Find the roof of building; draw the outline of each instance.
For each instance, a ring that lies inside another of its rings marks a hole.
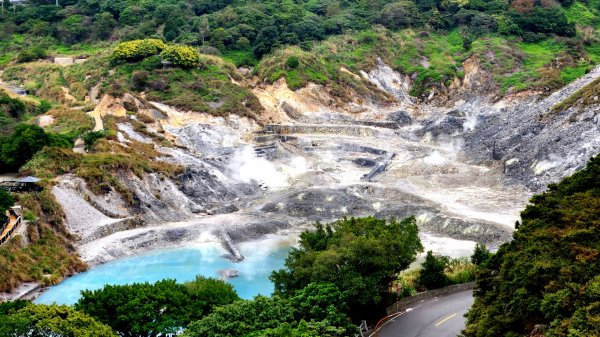
[[[41,179],[32,176],[28,176],[17,180],[18,182],[25,183],[35,183],[40,181]]]

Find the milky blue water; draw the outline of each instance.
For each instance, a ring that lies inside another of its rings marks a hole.
[[[259,294],[270,296],[273,290],[273,286],[268,277],[273,270],[282,268],[290,248],[289,244],[279,243],[250,242],[241,244],[239,248],[245,258],[241,263],[234,263],[221,257],[225,252],[218,244],[204,244],[196,247],[154,251],[140,255],[120,259],[96,267],[67,279],[57,285],[50,288],[33,302],[40,304],[74,304],[80,297],[80,291],[86,289],[93,290],[102,288],[105,284],[125,284],[137,282],[154,282],[166,278],[175,279],[180,282],[193,280],[196,275],[219,278],[218,271],[224,269],[234,269],[239,271],[239,277],[229,280],[241,298],[250,299]]]

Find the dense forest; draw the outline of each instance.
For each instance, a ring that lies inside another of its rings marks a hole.
[[[569,21],[564,8],[572,5],[572,0],[552,1],[516,0],[512,1],[498,0],[485,1],[437,0],[368,1],[360,0],[341,1],[335,0],[272,0],[262,1],[240,0],[178,0],[167,3],[156,0],[141,1],[73,0],[58,1],[59,6],[55,6],[55,0],[29,0],[26,6],[12,6],[6,0],[2,17],[2,41],[16,33],[27,36],[22,45],[21,60],[44,57],[44,45],[59,42],[65,44],[111,40],[130,40],[151,37],[161,38],[167,41],[201,46],[204,53],[222,53],[237,56],[241,63],[253,64],[264,55],[281,45],[298,45],[308,50],[313,42],[345,32],[365,30],[379,24],[391,29],[427,27],[432,30],[441,31],[460,27],[462,34],[470,37],[466,43],[476,36],[495,33],[506,35],[522,36],[525,41],[538,41],[549,35],[572,37],[576,34],[575,23]],[[598,4],[590,4],[591,10],[596,12]]]
[[[468,321],[465,336],[473,337],[518,336],[554,336],[585,337],[600,336],[600,214],[600,156],[595,156],[585,168],[557,184],[550,185],[547,192],[533,197],[530,204],[522,213],[522,222],[518,227],[513,240],[502,245],[497,253],[484,258],[480,258],[475,293],[476,301],[467,315]]]

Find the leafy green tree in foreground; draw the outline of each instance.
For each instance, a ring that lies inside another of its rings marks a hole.
[[[0,316],[0,335],[8,337],[19,337],[23,336],[34,337],[116,337],[116,334],[106,325],[99,323],[91,317],[72,308],[64,305],[60,306],[56,305],[37,305],[29,304],[15,312],[10,310],[8,315],[4,315]]]
[[[316,231],[307,231],[301,234],[300,247],[291,251],[285,263],[286,268],[272,273],[271,279],[275,284],[276,294],[289,298],[312,282],[325,282],[335,284],[340,290],[349,307],[350,316],[355,320],[380,317],[389,297],[389,287],[396,274],[407,267],[415,260],[417,253],[423,250],[419,237],[415,218],[411,217],[398,222],[394,220],[389,221],[369,217],[356,219],[354,218],[341,220],[328,225],[316,224]]]
[[[347,309],[339,289],[331,284],[311,284],[305,288],[299,291],[292,298],[286,299],[276,296],[270,298],[259,296],[250,301],[238,301],[232,304],[216,308],[214,312],[201,320],[190,324],[188,329],[184,335],[188,337],[222,337],[235,336],[256,337],[260,336],[313,337],[340,337],[354,335],[356,330],[345,313]]]
[[[153,284],[147,283],[137,283],[129,285],[108,285],[97,291],[82,291],[82,297],[75,306],[77,310],[81,310],[102,322],[110,326],[121,336],[139,336],[150,337],[177,332],[193,321],[201,318],[212,311],[213,306],[228,304],[238,299],[237,295],[232,286],[222,281],[200,277],[187,284],[179,284],[172,280],[162,280]]]
[[[595,156],[588,164],[586,168],[563,180],[559,183],[550,185],[547,191],[531,198],[530,203],[521,214],[522,221],[511,242],[503,244],[498,251],[478,268],[475,293],[475,303],[467,315],[468,320],[464,335],[470,337],[522,336],[539,335],[558,337],[583,337],[600,336],[600,156]]]
[[[435,289],[443,287],[449,284],[448,276],[445,275],[444,271],[448,262],[448,258],[444,256],[437,257],[433,255],[432,251],[428,251],[425,260],[419,273],[417,283],[427,289]]]

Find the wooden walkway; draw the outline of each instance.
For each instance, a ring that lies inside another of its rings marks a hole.
[[[1,245],[10,239],[10,237],[12,234],[16,229],[21,222],[21,217],[17,215],[10,211],[9,216],[9,222],[0,228],[1,229],[0,240],[0,245]]]

